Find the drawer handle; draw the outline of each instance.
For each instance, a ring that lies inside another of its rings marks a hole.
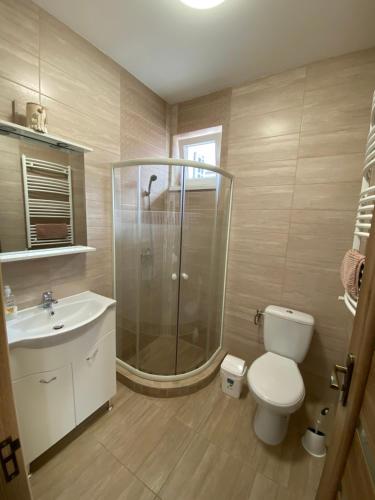
[[[86,362],[87,361],[93,360],[98,353],[98,348],[97,348],[92,355],[86,358]]]
[[[40,383],[47,384],[48,384],[56,380],[57,378],[56,376],[48,380],[42,379],[41,378]]]

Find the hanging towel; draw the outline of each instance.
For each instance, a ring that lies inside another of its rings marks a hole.
[[[67,239],[68,233],[68,228],[67,224],[61,223],[52,223],[48,224],[36,224],[37,240]]]
[[[354,298],[358,300],[360,286],[365,262],[365,256],[356,250],[351,249],[347,251],[343,259],[340,272],[341,276],[341,280],[345,290]]]

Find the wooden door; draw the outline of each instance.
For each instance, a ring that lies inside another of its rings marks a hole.
[[[3,285],[1,275],[1,267],[0,270],[0,443],[10,437],[14,440],[19,438],[19,434],[15,410],[10,374],[8,344],[6,334],[6,328],[4,316],[3,296],[2,295]],[[15,452],[19,468],[19,474],[8,482],[1,466],[0,468],[0,498],[3,500],[31,500],[31,495],[28,480],[25,469],[21,450],[20,448]]]
[[[357,426],[361,416],[368,415],[372,410],[372,420],[367,418],[366,424],[371,433],[371,439],[375,440],[375,414],[374,410],[375,402],[375,375],[367,381],[370,371],[375,345],[375,225],[374,225],[367,243],[365,271],[351,338],[348,351],[354,355],[354,367],[352,379],[346,406],[343,406],[339,401],[335,417],[332,441],[328,451],[316,499],[321,500],[330,500],[336,499],[342,484],[342,499],[351,499],[349,485],[353,483],[353,477],[360,478],[359,470],[365,475],[370,471],[363,469],[363,464],[367,463],[360,440],[361,428]],[[355,476],[350,472],[354,463],[357,469]],[[358,496],[354,498],[363,498],[369,500],[375,496],[363,497]],[[365,389],[367,392],[364,399]]]

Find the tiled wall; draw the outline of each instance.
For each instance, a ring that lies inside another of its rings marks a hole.
[[[336,299],[342,292],[339,276],[339,266],[344,252],[351,246],[355,211],[359,192],[364,150],[369,124],[371,100],[375,85],[375,48],[320,62],[270,77],[233,89],[230,104],[220,118],[229,128],[228,159],[222,166],[232,172],[235,177],[225,320],[224,343],[229,351],[250,361],[263,352],[262,332],[252,324],[255,310],[273,303],[295,308],[313,314],[316,320],[316,328],[309,354],[304,364],[305,376],[311,374],[326,387],[332,364],[343,361],[348,337],[348,314],[343,304]],[[218,124],[212,96],[177,105],[177,131],[198,129],[202,120],[201,113],[214,117],[204,121],[206,127]],[[195,111],[194,120],[186,118],[186,109]]]
[[[88,244],[98,249],[93,254],[54,258],[37,261],[3,265],[4,281],[13,287],[20,307],[38,303],[43,289],[52,288],[59,297],[89,289],[108,295],[112,295],[112,243],[111,186],[110,163],[119,159],[137,156],[166,156],[168,147],[166,103],[109,58],[57,20],[27,0],[0,0],[0,118],[11,121],[11,101],[15,100],[19,119],[22,123],[26,101],[39,101],[48,107],[49,132],[92,147],[94,152],[86,155],[86,189]]]
[[[171,124],[170,129],[172,134],[181,134],[187,132],[208,128],[220,125],[223,125],[222,140],[221,164],[224,169],[227,161],[229,130],[231,96],[231,89],[227,89],[222,91],[217,92],[173,106],[171,110]]]

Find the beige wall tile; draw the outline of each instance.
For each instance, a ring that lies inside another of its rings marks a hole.
[[[1,0],[0,5],[0,29],[1,37],[9,41],[12,46],[27,52],[38,57],[39,43],[39,8],[33,3],[27,0]]]
[[[300,139],[299,156],[304,157],[336,155],[355,153],[364,153],[368,132],[368,125],[363,126],[353,130],[342,130],[331,132],[305,133],[301,133]]]
[[[358,207],[359,187],[358,182],[348,182],[346,183],[312,184],[307,185],[305,184],[296,185],[295,188],[293,202],[293,208],[300,209],[320,209],[325,210],[329,209],[334,210],[354,210]]]
[[[289,185],[281,186],[247,186],[243,187],[240,185],[235,188],[233,199],[233,205],[236,210],[264,209],[268,209],[272,210],[277,209],[291,209],[293,192],[293,186]],[[235,186],[241,182],[235,182]]]
[[[230,127],[230,134],[237,139],[245,138],[245,140],[262,137],[272,137],[280,135],[299,133],[302,119],[302,106],[290,108],[259,115],[257,115],[255,120],[252,111],[245,115],[240,114],[240,117],[232,116]]]
[[[259,88],[259,83],[255,82],[255,87],[251,84],[243,89],[239,92],[235,90],[233,94],[231,114],[235,117],[239,117],[249,114],[254,115],[258,115],[276,111],[287,108],[302,105],[303,101],[305,81],[304,80],[304,72],[298,72],[294,81],[283,85],[275,86],[277,85],[267,87],[266,81],[263,88]]]
[[[229,144],[228,161],[229,169],[230,171],[232,163],[238,164],[245,161],[248,162],[256,162],[282,160],[296,159],[298,150],[299,140],[299,134],[289,134],[287,135],[264,138],[244,140],[244,139],[237,140],[231,136]]]
[[[304,110],[301,129],[303,133],[316,133],[329,132],[339,130],[355,130],[367,126],[369,121],[369,111],[372,102],[373,86],[373,82],[363,84],[351,83],[343,84],[336,86],[334,93],[330,87],[315,90],[307,91],[305,97]]]
[[[178,104],[178,120],[177,133],[182,133],[201,129],[219,125],[223,125],[228,118],[231,94],[231,90],[225,90],[205,96]]]
[[[49,131],[54,134],[63,137],[72,139],[77,142],[90,147],[107,151],[112,154],[119,154],[120,150],[120,133],[119,122],[110,121],[103,118],[95,120],[90,116],[83,113],[79,113],[73,108],[42,95],[41,98],[41,103],[47,107],[48,111],[48,122]]]
[[[120,116],[120,109],[118,105],[120,97],[119,70],[116,79],[119,85],[114,85],[113,82],[109,82],[104,79],[96,72],[85,72],[77,78],[72,77],[72,75],[61,70],[61,69],[42,60],[40,66],[41,76],[41,93],[50,98],[70,106],[80,113],[87,114],[94,117],[96,122],[104,119],[117,125],[114,125],[119,130]]]
[[[39,94],[36,92],[23,86],[17,84],[3,78],[0,78],[0,118],[7,121],[13,121],[12,110],[12,101],[15,100],[16,106],[16,122],[22,125],[26,125],[26,102],[38,102],[39,98]]]
[[[255,229],[260,230],[266,227],[269,231],[287,233],[289,229],[290,217],[290,210],[272,210],[268,209],[260,210],[252,210],[251,212],[233,207],[231,222],[231,228],[242,228],[246,234],[247,229],[251,230]],[[235,241],[232,242],[235,246]]]
[[[312,183],[317,184],[332,183],[351,182],[358,183],[360,190],[361,175],[363,167],[364,155],[361,153],[353,154],[325,156],[306,158],[299,158],[297,163],[296,180],[296,184],[308,184]]]
[[[288,242],[288,233],[286,232],[268,230],[264,232],[264,228],[254,229],[238,227],[233,227],[231,231],[231,237],[233,242],[231,249],[233,251],[245,254],[246,258],[244,264],[248,264],[249,258],[249,252],[258,253],[264,255],[285,256]],[[251,211],[247,213],[248,218],[252,216]]]
[[[273,185],[294,184],[296,172],[297,160],[280,160],[282,161],[277,161],[249,163],[245,161],[237,164],[232,161],[230,167],[230,171],[235,177],[235,182],[243,186]]]
[[[346,251],[351,247],[353,238],[352,234],[353,226],[354,213],[350,212],[345,212],[347,215],[347,222],[340,225],[327,223],[322,219],[320,223],[316,224],[291,223],[288,241],[287,257],[292,260],[303,263],[321,265],[330,265],[337,266],[343,257]]]
[[[16,2],[11,0],[1,0],[0,3],[0,76],[35,90],[39,89],[38,61],[39,39],[39,9],[32,3],[25,0],[20,0]]]
[[[102,84],[111,86],[115,89],[119,88],[118,74],[119,72],[118,65],[86,40],[68,28],[68,27],[46,12],[42,10],[40,12],[40,56],[42,60],[54,66],[63,72],[70,75],[73,79],[85,82],[87,79],[87,73],[96,74],[95,78],[101,78]],[[90,71],[86,70],[90,67]]]
[[[311,90],[324,87],[330,87],[342,84],[348,82],[368,82],[370,78],[374,82],[375,53],[375,49],[371,48],[366,50],[355,52],[339,57],[332,58],[309,65],[308,68],[306,82],[306,89]]]
[[[1,62],[0,69],[0,76],[7,79],[20,84],[34,90],[38,90],[39,86],[39,73],[38,58],[26,51],[14,45],[7,39],[0,37],[0,58]]]

